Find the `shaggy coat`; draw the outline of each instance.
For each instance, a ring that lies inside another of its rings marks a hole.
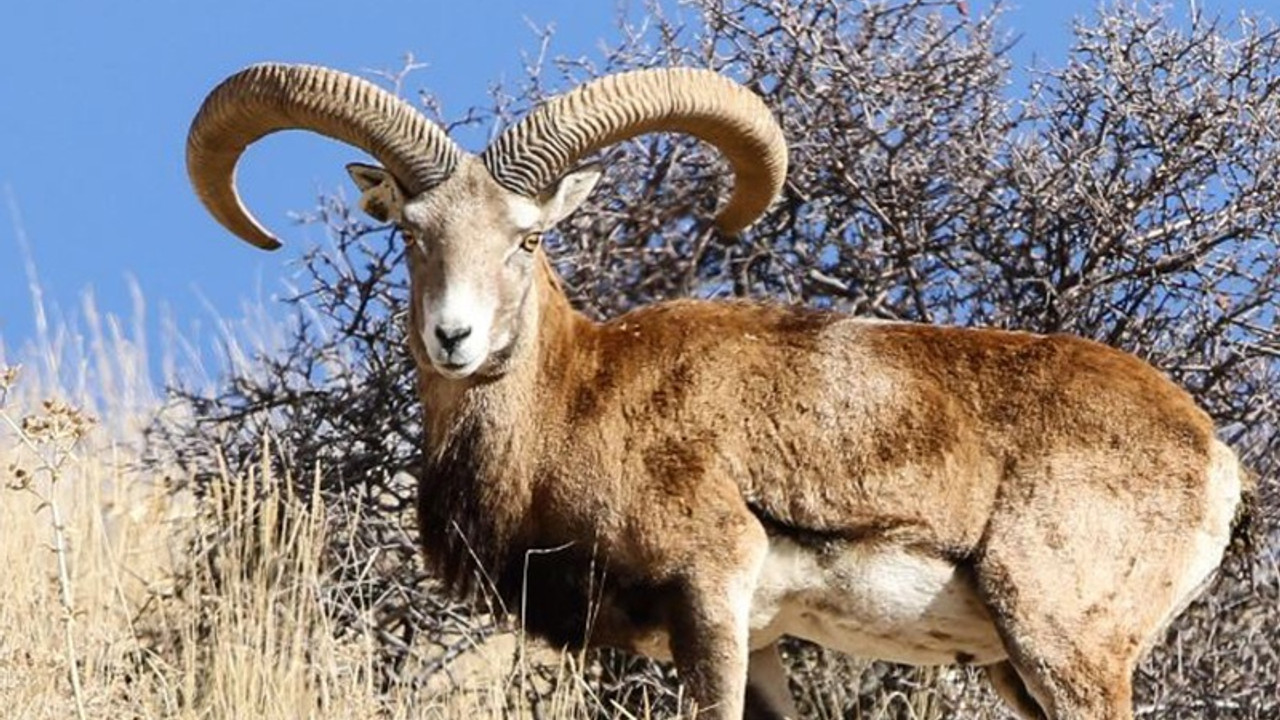
[[[1182,390],[1132,355],[1081,338],[860,320],[832,312],[748,302],[677,301],[646,307],[599,325],[572,310],[544,260],[535,285],[539,322],[533,362],[519,363],[506,375],[460,383],[423,371],[418,384],[426,410],[428,463],[420,488],[420,522],[428,558],[461,590],[481,576],[531,632],[563,645],[606,644],[661,655],[662,638],[680,629],[689,573],[733,575],[741,559],[732,550],[754,533],[800,545],[819,555],[889,547],[956,566],[1008,644],[1030,658],[1091,675],[1081,706],[1128,703],[1127,682],[1113,686],[1217,562],[1234,512],[1238,486],[1206,491],[1206,472],[1235,473],[1235,460],[1215,438],[1211,421]],[[992,676],[1016,705],[1029,695],[1003,660],[1008,647],[974,647],[961,627],[956,634],[934,629],[916,639],[919,653],[957,662],[994,661]],[[1082,656],[1096,643],[1107,655]]]

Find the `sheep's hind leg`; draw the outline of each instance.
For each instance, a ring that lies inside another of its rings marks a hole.
[[[793,720],[799,718],[799,713],[795,706],[789,687],[787,673],[779,654],[777,644],[775,643],[752,652],[749,657],[747,689],[745,701],[745,720]]]
[[[998,695],[1023,720],[1047,720],[1048,716],[1032,695],[1014,667],[1008,660],[990,665],[985,668],[988,678]]]

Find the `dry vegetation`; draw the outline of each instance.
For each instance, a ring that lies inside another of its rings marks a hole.
[[[125,409],[118,401],[130,393],[154,398],[143,367],[120,367],[119,358],[141,363],[131,342],[119,339],[115,345],[74,361],[50,345],[28,353],[28,367],[0,364],[0,465],[4,470],[0,522],[5,540],[0,547],[0,716],[7,718],[103,718],[502,717],[525,704],[509,691],[521,674],[513,659],[526,656],[510,637],[465,662],[472,676],[467,683],[387,686],[378,638],[340,632],[333,619],[354,610],[333,608],[332,575],[323,564],[335,537],[353,534],[358,518],[333,519],[315,493],[305,500],[294,491],[314,483],[316,477],[276,477],[272,462],[209,479],[200,498],[178,488],[159,464],[140,464],[143,439],[139,429],[151,422],[160,404]],[[545,699],[561,718],[579,717],[590,698],[566,681]],[[69,390],[62,369],[80,359],[93,361],[97,369],[77,393]],[[552,677],[571,677],[577,659],[544,652]],[[114,386],[122,395],[103,398],[83,392]],[[91,417],[112,415],[128,420],[111,427]],[[455,640],[466,648],[484,638],[478,633]],[[279,457],[263,437],[263,456]],[[80,338],[69,327],[63,337]]]
[[[1177,623],[1139,672],[1140,718],[1274,718],[1280,715],[1280,588],[1277,480],[1280,476],[1280,257],[1280,35],[1266,21],[1221,22],[1111,7],[1081,27],[1065,63],[1012,81],[997,15],[974,17],[962,2],[915,0],[855,5],[814,0],[694,0],[674,19],[653,8],[641,25],[629,23],[597,62],[547,59],[548,35],[516,87],[494,87],[493,104],[454,115],[453,125],[506,121],[546,95],[598,74],[647,65],[689,64],[719,68],[759,89],[778,113],[792,142],[792,169],[784,199],[752,235],[727,243],[706,225],[721,191],[715,154],[678,138],[648,137],[615,150],[603,187],[550,245],[579,305],[598,316],[677,295],[773,297],[875,316],[1079,333],[1139,353],[1195,393],[1262,481],[1251,546],[1241,545],[1218,584]],[[310,252],[285,319],[224,340],[224,366],[216,379],[179,366],[162,393],[151,384],[143,340],[86,306],[87,328],[67,327],[6,363],[25,362],[17,377],[0,376],[0,715],[17,718],[68,717],[669,717],[681,699],[669,669],[611,653],[564,656],[521,646],[483,603],[463,607],[439,596],[414,552],[411,500],[420,451],[411,366],[402,349],[400,239],[388,229],[365,226],[340,197],[325,197],[311,219],[329,226],[334,243]],[[1004,717],[969,671],[866,667],[798,643],[789,650],[798,698],[814,718]]]

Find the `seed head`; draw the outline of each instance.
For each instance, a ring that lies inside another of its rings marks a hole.
[[[69,440],[74,443],[84,437],[95,423],[94,419],[82,411],[62,401],[49,399],[42,403],[42,412],[24,417],[21,429],[35,442]]]

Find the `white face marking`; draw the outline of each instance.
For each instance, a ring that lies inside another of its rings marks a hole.
[[[432,363],[445,377],[460,378],[475,372],[488,356],[491,327],[496,307],[492,298],[485,298],[475,291],[472,284],[464,282],[449,283],[440,298],[424,298],[423,316],[425,320],[424,325],[419,331]]]

